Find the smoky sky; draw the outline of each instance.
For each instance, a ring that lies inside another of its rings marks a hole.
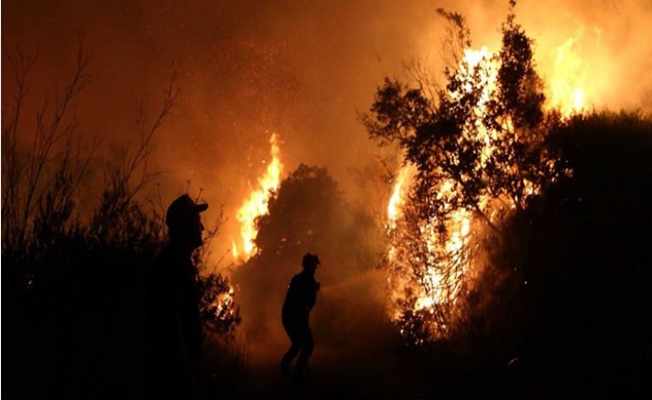
[[[135,118],[141,101],[150,116],[154,114],[171,71],[177,71],[178,103],[157,136],[151,167],[164,173],[159,178],[162,197],[167,202],[187,188],[203,190],[203,197],[212,205],[207,218],[213,218],[222,203],[228,220],[221,237],[227,241],[238,232],[234,214],[264,169],[269,152],[269,137],[274,131],[279,135],[282,158],[287,173],[301,163],[325,166],[349,194],[357,186],[355,170],[373,162],[379,151],[357,119],[357,111],[367,111],[384,76],[405,76],[404,64],[415,58],[427,59],[435,72],[441,70],[441,44],[444,22],[435,11],[439,7],[466,14],[475,45],[499,46],[500,27],[508,8],[508,1],[428,1],[424,0],[288,1],[65,0],[6,0],[2,2],[2,86],[3,108],[12,94],[11,76],[5,56],[17,46],[28,52],[38,48],[39,59],[31,79],[31,98],[36,103],[71,74],[80,33],[91,56],[91,83],[79,97],[75,107],[79,132],[85,137],[101,137],[104,158],[120,157],[122,147],[137,139]],[[584,79],[595,86],[593,102],[597,107],[639,107],[649,111],[652,91],[651,1],[519,1],[516,17],[536,43],[535,52],[542,76],[549,72],[553,49],[571,36],[577,36],[577,52],[582,56],[589,75]]]

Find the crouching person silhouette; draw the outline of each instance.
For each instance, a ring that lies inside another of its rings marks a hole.
[[[314,348],[312,333],[309,324],[309,314],[316,302],[316,295],[320,288],[320,284],[315,279],[315,272],[320,261],[316,254],[307,253],[303,258],[302,263],[303,271],[295,275],[290,282],[282,310],[282,319],[283,325],[291,341],[291,345],[281,362],[281,368],[284,376],[289,376],[291,364],[295,357],[299,356],[292,377],[299,381],[303,379],[311,355]]]
[[[199,295],[197,283],[198,273],[191,259],[192,252],[203,244],[202,237],[203,226],[201,222],[199,213],[207,209],[208,204],[197,204],[187,195],[182,195],[171,203],[166,214],[169,240],[154,261],[148,274],[148,296],[146,394],[147,399],[195,399],[199,397],[199,391],[197,383],[201,356],[202,342],[201,324],[199,314]]]

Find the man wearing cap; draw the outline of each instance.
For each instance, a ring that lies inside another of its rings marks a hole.
[[[201,222],[199,213],[207,209],[208,204],[197,204],[186,193],[173,201],[167,209],[166,222],[168,229],[168,241],[155,260],[148,274],[148,316],[147,337],[148,343],[146,389],[148,398],[175,398],[192,399],[198,397],[197,379],[201,357],[202,335],[199,308],[198,274],[191,257],[194,250],[203,244],[202,235],[204,228]]]
[[[282,310],[282,319],[283,325],[291,341],[291,345],[281,362],[281,368],[284,375],[288,377],[291,364],[295,357],[299,356],[293,376],[297,380],[302,380],[314,347],[313,339],[309,323],[309,314],[316,302],[316,297],[321,285],[315,279],[315,271],[320,262],[316,254],[307,253],[303,258],[302,263],[303,271],[295,275],[290,282]]]

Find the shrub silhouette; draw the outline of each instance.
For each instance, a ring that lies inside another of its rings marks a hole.
[[[99,143],[94,142],[85,153],[76,132],[72,109],[88,82],[89,60],[81,43],[73,76],[53,105],[46,103],[37,113],[36,132],[26,132],[21,112],[26,99],[30,72],[36,59],[19,51],[10,60],[16,74],[14,103],[2,117],[2,282],[4,337],[3,360],[8,367],[3,370],[3,398],[138,398],[142,396],[142,371],[144,360],[144,332],[146,288],[145,271],[165,240],[164,223],[155,203],[142,196],[142,190],[153,178],[146,167],[155,134],[175,102],[176,92],[173,76],[164,92],[162,105],[156,117],[148,124],[142,109],[138,122],[139,146],[125,151],[127,155],[124,164],[109,165],[106,170],[107,181],[90,218],[83,220],[79,213],[78,193],[90,164],[96,162],[95,156]],[[237,307],[233,302],[227,303],[228,319],[214,312],[212,300],[229,291],[228,278],[214,274],[201,277],[204,297],[201,310],[205,327],[210,334],[232,342],[234,330],[239,323]],[[35,137],[31,147],[25,147],[24,137]]]
[[[633,395],[645,387],[649,367],[652,338],[650,283],[652,263],[652,163],[652,119],[636,113],[613,113],[603,112],[577,117],[553,127],[546,143],[561,164],[574,172],[553,183],[539,196],[505,222],[505,231],[517,239],[510,247],[494,246],[489,264],[475,292],[467,299],[474,327],[473,335],[459,340],[474,349],[473,362],[498,370],[510,370],[513,378],[509,383],[515,394],[538,387],[541,393],[576,396]],[[511,368],[506,367],[510,359],[514,361]]]

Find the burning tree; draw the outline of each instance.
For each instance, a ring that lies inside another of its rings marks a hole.
[[[431,85],[424,79],[417,79],[418,87],[411,87],[397,80],[387,79],[378,90],[369,114],[363,115],[362,120],[371,138],[385,144],[396,142],[404,152],[404,168],[414,168],[411,185],[400,216],[388,228],[391,243],[388,258],[393,307],[392,317],[404,335],[416,343],[448,336],[460,325],[463,315],[460,298],[469,294],[475,256],[488,236],[503,242],[510,240],[500,227],[506,215],[524,208],[530,198],[538,193],[546,183],[555,180],[554,164],[543,147],[547,124],[543,109],[542,83],[535,70],[531,40],[516,21],[512,9],[502,27],[502,46],[498,54],[490,55],[484,47],[480,52],[471,50],[470,34],[462,15],[438,10],[450,25],[453,65],[445,70],[446,84],[443,88]]]

